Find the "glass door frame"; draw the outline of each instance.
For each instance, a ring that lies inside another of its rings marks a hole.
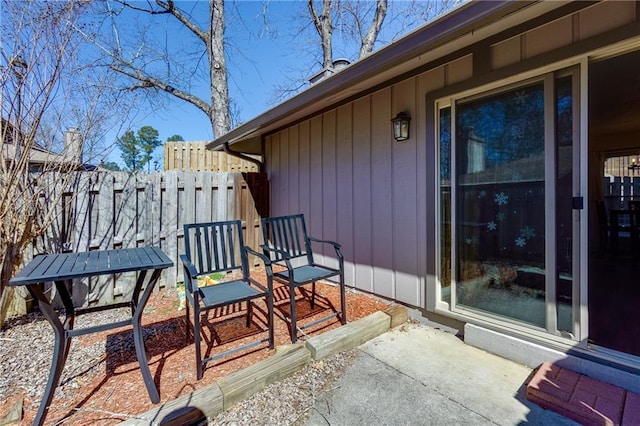
[[[586,209],[572,211],[572,301],[571,312],[572,330],[571,334],[559,332],[557,327],[556,242],[556,190],[555,115],[556,111],[555,80],[560,77],[572,76],[572,115],[573,139],[572,196],[586,204],[587,178],[587,139],[586,121],[587,113],[586,97],[587,79],[586,68],[587,58],[531,74],[528,78],[493,83],[489,86],[435,99],[434,104],[435,141],[436,225],[436,311],[453,313],[461,317],[472,318],[508,326],[532,334],[586,348],[586,341],[588,321],[586,299],[586,274],[579,273],[586,270],[587,250],[580,241],[587,241],[588,222]],[[544,82],[544,152],[545,224],[545,321],[546,327],[542,328],[515,320],[483,312],[475,312],[457,307],[456,283],[457,259],[456,255],[458,240],[456,234],[456,157],[456,103],[463,99],[488,97],[493,93],[505,92],[534,82]],[[450,200],[450,282],[450,303],[442,299],[442,237],[440,155],[440,111],[450,108]]]

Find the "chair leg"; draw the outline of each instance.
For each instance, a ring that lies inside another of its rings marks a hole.
[[[191,321],[189,313],[190,313],[189,305],[189,301],[185,299],[185,336],[186,342],[187,344],[191,343],[190,334],[190,323]]]
[[[195,352],[196,360],[196,364],[197,380],[201,380],[203,376],[203,365],[202,361],[201,353],[200,318],[200,310],[198,306],[194,306],[194,322],[193,326],[194,330]]]
[[[347,320],[346,315],[346,296],[344,278],[344,273],[340,274],[340,282],[341,304],[341,323],[342,325],[346,324]]]
[[[246,327],[249,328],[250,326],[253,314],[253,304],[251,300],[248,300],[247,303],[247,308]]]
[[[290,324],[291,340],[294,344],[297,340],[296,314],[295,295],[295,287],[292,285],[289,286],[290,304]]]
[[[310,304],[311,309],[314,309],[315,305],[316,286],[316,281],[312,282],[312,295],[311,299]]]
[[[268,318],[269,338],[269,349],[273,349],[274,347],[274,305],[273,296],[270,292],[267,297]]]

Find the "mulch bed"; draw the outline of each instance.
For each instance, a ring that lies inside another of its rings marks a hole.
[[[150,401],[137,363],[131,327],[124,328],[73,338],[67,363],[46,419],[46,424],[85,425],[111,425],[156,407]],[[264,345],[255,347],[207,365],[202,381],[196,380],[194,344],[185,342],[185,309],[180,309],[176,289],[158,291],[152,295],[143,315],[143,325],[149,365],[163,403],[211,384],[224,377],[270,356],[273,352]],[[27,317],[12,321],[0,334],[0,416],[1,419],[20,398],[24,400],[24,416],[21,424],[30,424],[35,417],[48,375],[53,344],[53,332],[47,322],[38,314],[31,314]],[[203,351],[213,354],[266,337],[265,306],[257,301],[252,324],[247,329],[242,311],[218,311],[210,314],[210,324],[204,323],[206,337],[203,341]],[[340,299],[338,286],[318,283],[316,305],[311,309],[307,298],[298,292],[296,307],[301,325],[340,309]],[[347,290],[347,318],[351,322],[387,307],[386,303],[357,291]],[[290,335],[284,318],[289,312],[288,292],[281,286],[275,289],[275,346],[290,344]],[[304,331],[307,335],[314,336],[340,326],[339,319],[332,319]],[[119,313],[123,319],[127,317],[127,309]],[[75,327],[83,327],[82,316]],[[87,314],[97,317],[103,313]],[[99,317],[90,320],[101,322]],[[215,320],[216,328],[210,327]]]

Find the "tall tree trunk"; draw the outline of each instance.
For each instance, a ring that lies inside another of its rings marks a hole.
[[[207,55],[207,63],[210,82],[210,99],[203,99],[192,92],[188,80],[182,80],[171,74],[162,75],[148,63],[155,63],[156,59],[148,60],[153,55],[143,43],[125,54],[122,53],[122,46],[118,45],[110,53],[110,68],[136,81],[127,88],[131,90],[159,89],[198,108],[209,117],[215,139],[228,132],[231,127],[226,59],[224,42],[225,32],[224,0],[209,0],[208,26],[204,28],[199,25],[199,19],[195,19],[191,12],[181,9],[179,2],[172,0],[155,0],[156,3],[120,0],[116,2],[132,10],[147,13],[151,16],[166,14],[170,14],[202,43]],[[165,61],[168,69],[175,63],[179,68],[187,62],[177,59],[182,52],[166,55]],[[113,10],[107,11],[118,19]],[[114,34],[118,32],[116,27]]]
[[[333,62],[332,41],[333,29],[331,13],[331,0],[323,0],[322,3],[323,7],[320,15],[317,14],[312,0],[308,0],[308,7],[316,30],[320,36],[323,54],[323,69],[324,77],[333,74]]]
[[[210,26],[207,43],[207,51],[210,64],[211,95],[212,105],[210,118],[214,135],[214,138],[219,137],[226,133],[230,130],[229,105],[229,100],[227,76],[227,69],[224,51],[224,33],[225,29],[224,10],[224,0],[210,0]]]
[[[371,53],[373,49],[387,12],[387,6],[388,8],[387,0],[377,0],[377,4],[374,18],[373,18],[368,32],[362,41],[359,56],[361,58]]]

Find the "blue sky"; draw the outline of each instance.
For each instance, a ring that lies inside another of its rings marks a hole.
[[[320,65],[313,53],[319,51],[319,38],[311,26],[306,1],[298,0],[282,1],[270,0],[260,1],[236,0],[225,2],[227,21],[226,36],[229,41],[227,48],[227,65],[229,72],[229,91],[240,121],[245,122],[276,105],[276,86],[299,86],[302,81],[320,70]],[[212,140],[212,131],[208,119],[203,112],[188,103],[168,95],[164,95],[163,109],[154,109],[144,103],[136,106],[136,112],[128,126],[134,130],[147,124],[158,130],[160,139],[164,142],[170,135],[179,134],[186,140]],[[151,24],[150,34],[168,42],[170,46],[182,46],[186,49],[203,47],[181,24],[169,17],[165,20],[142,13],[135,13],[129,16],[130,24],[139,27]],[[389,11],[378,44],[385,44],[395,37],[415,27],[415,23],[407,26],[406,16],[392,16],[394,2],[390,2]],[[343,58],[354,60],[357,53],[357,47],[348,45],[340,39],[339,31],[334,30],[334,59]],[[207,2],[178,2],[179,7],[194,12],[203,11],[194,15],[207,16]],[[113,129],[105,137],[105,145],[110,146],[127,128]],[[208,100],[208,86],[196,84],[191,91]],[[119,152],[116,147],[106,159],[122,164]],[[153,156],[162,164],[162,152],[160,148]],[[301,22],[308,24],[306,30],[300,35]],[[401,6],[407,2],[397,1]],[[143,7],[147,2],[139,2]]]
[[[296,55],[292,50],[292,40],[288,32],[295,7],[306,3],[277,1],[268,3],[267,17],[272,33],[266,34],[264,28],[263,1],[238,1],[233,6],[227,6],[228,13],[234,15],[229,18],[227,33],[230,42],[227,63],[229,70],[229,92],[237,110],[240,121],[245,122],[275,105],[274,96],[274,88],[276,84],[286,84],[291,75],[291,70],[301,66],[302,55]],[[186,102],[168,95],[164,95],[163,108],[154,110],[144,102],[139,105],[131,119],[130,127],[135,131],[142,126],[149,125],[158,130],[160,139],[164,141],[171,135],[179,134],[186,140],[212,140],[212,132],[209,120],[203,112]],[[157,32],[159,37],[163,37],[164,33],[171,32],[178,35],[178,39],[171,42],[201,46],[188,32],[180,28],[180,24],[159,26]],[[127,129],[113,129],[105,137],[105,145],[109,145]],[[208,101],[208,88],[205,84],[195,87],[193,91]],[[115,148],[108,157],[108,160],[120,163],[120,152]],[[183,7],[196,7],[207,6],[191,2],[177,2]],[[151,17],[138,13],[135,19],[143,19],[153,22]],[[155,157],[162,156],[162,150],[157,150]],[[230,7],[237,9],[229,11]]]

